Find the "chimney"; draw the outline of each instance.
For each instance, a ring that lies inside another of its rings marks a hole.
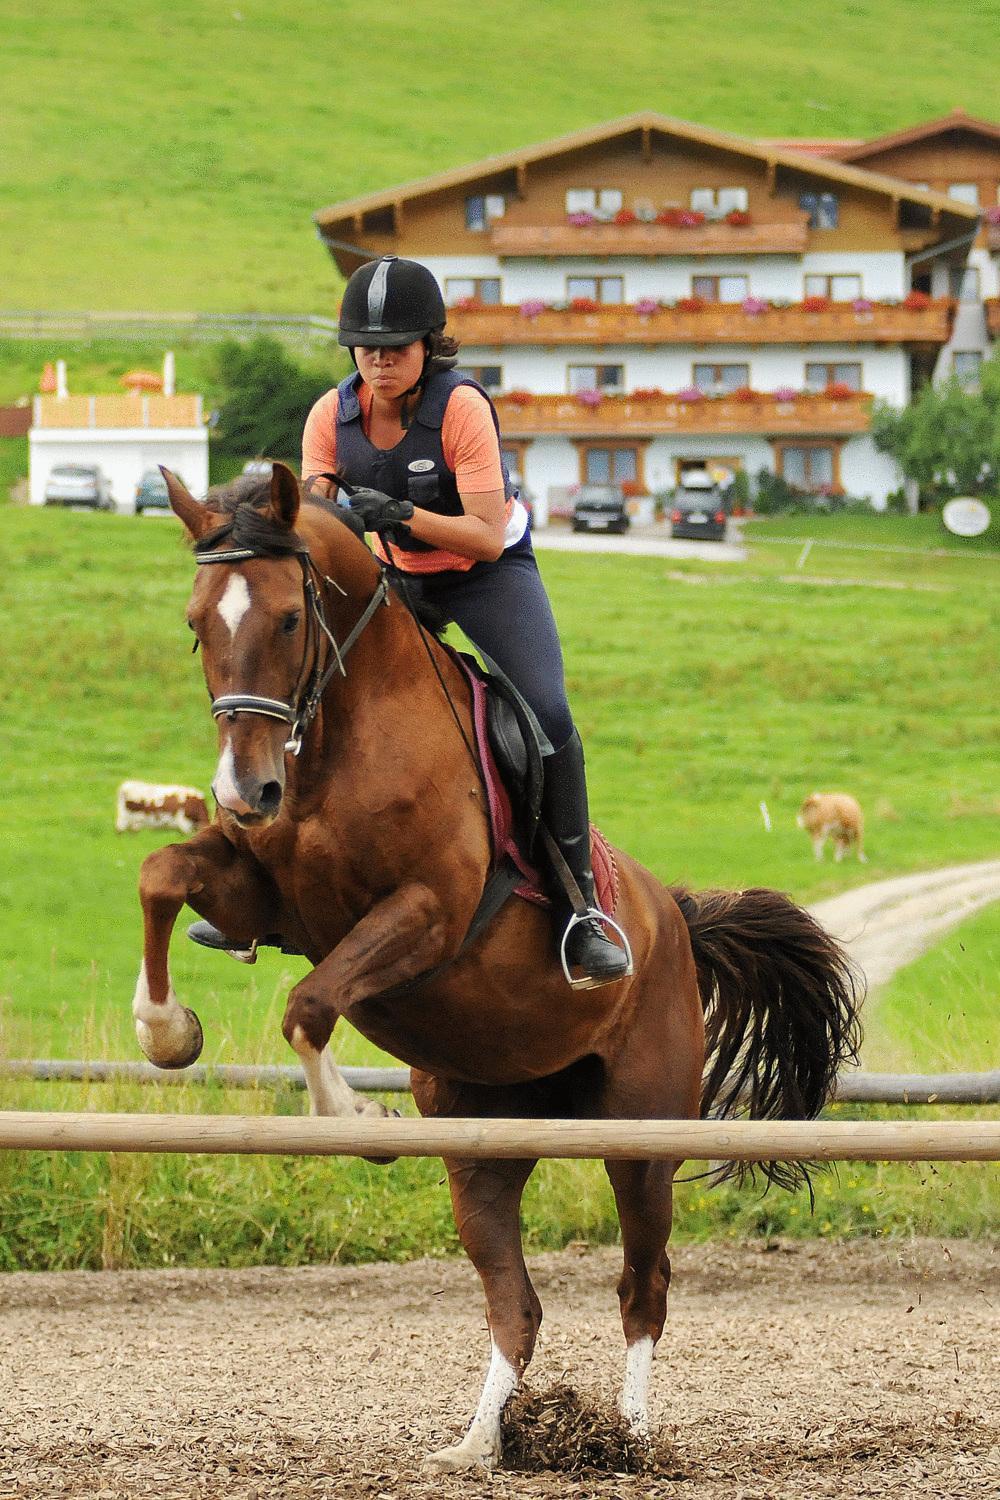
[[[173,351],[167,351],[164,356],[163,369],[163,395],[172,397],[175,393],[175,359]]]

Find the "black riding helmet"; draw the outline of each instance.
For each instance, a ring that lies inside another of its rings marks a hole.
[[[432,272],[418,262],[393,256],[387,256],[366,264],[353,273],[346,286],[340,312],[338,342],[344,347],[402,347],[444,327],[447,314],[441,290]]]

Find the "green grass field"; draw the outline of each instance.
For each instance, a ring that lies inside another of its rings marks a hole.
[[[1000,827],[995,774],[1000,708],[987,687],[994,675],[1000,569],[987,544],[931,555],[943,537],[932,519],[836,516],[810,522],[813,550],[798,570],[805,522],[795,517],[755,523],[749,561],[737,564],[540,554],[565,641],[571,692],[587,747],[595,812],[604,829],[665,879],[731,887],[768,883],[806,901],[882,875],[997,855]],[[2,513],[6,600],[5,789],[0,877],[0,1055],[137,1057],[129,1010],[140,948],[136,877],[141,858],[168,835],[113,833],[114,788],[124,776],[209,783],[215,737],[182,616],[192,569],[174,522],[7,508]],[[449,1252],[456,1244],[437,1162],[404,1162],[385,1171],[359,1163],[0,1156],[0,1267],[328,1260]],[[995,1172],[971,1167],[936,1171],[874,1166],[819,1179],[814,1217],[805,1196],[685,1186],[677,1220],[680,1235],[989,1231],[1000,1208]],[[995,1062],[1000,913],[993,910],[901,976],[869,1016],[869,1066],[986,1068]],[[172,953],[176,987],[205,1023],[207,1061],[290,1061],[278,1028],[285,995],[304,965],[269,954],[250,970],[178,940]],[[546,1164],[535,1177],[525,1207],[526,1237],[533,1248],[616,1234],[611,1199],[598,1166]],[[124,1087],[0,1083],[0,1106],[59,1109],[301,1110],[302,1097],[179,1088],[160,1095]],[[803,795],[817,787],[852,789],[867,809],[870,864],[817,865],[793,817]],[[374,1061],[378,1053],[348,1030],[335,1045],[342,1062]],[[878,544],[881,537],[912,553],[848,550],[830,543]],[[764,799],[775,826],[766,834],[758,805]]]
[[[862,0],[819,16],[808,0],[732,0],[712,15],[674,0],[625,0],[613,7],[554,0],[532,7],[510,0],[472,11],[438,0],[307,8],[288,0],[240,0],[239,6],[180,0],[167,12],[152,0],[118,0],[85,10],[67,0],[50,0],[43,17],[23,0],[4,6],[5,134],[0,280],[6,307],[331,311],[339,284],[310,218],[325,204],[455,166],[644,108],[748,134],[870,135],[964,107],[989,118],[995,113],[998,43],[995,6],[983,0],[952,8],[924,0]],[[885,59],[906,53],[905,83]]]

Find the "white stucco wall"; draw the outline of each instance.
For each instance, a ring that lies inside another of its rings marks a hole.
[[[804,277],[808,274],[856,274],[862,277],[862,294],[872,299],[904,297],[908,288],[905,258],[901,251],[829,253],[811,252],[801,256],[628,257],[596,258],[530,258],[504,259],[491,255],[457,257],[433,256],[424,258],[443,286],[450,277],[500,277],[502,302],[513,305],[534,297],[553,302],[567,298],[567,276],[621,276],[624,280],[624,301],[632,302],[643,296],[668,300],[690,295],[693,275],[747,275],[750,295],[795,301],[804,295]]]
[[[669,393],[692,385],[695,363],[744,363],[749,366],[751,387],[767,392],[784,385],[804,389],[806,363],[861,362],[863,389],[900,407],[910,399],[909,357],[901,347],[849,344],[742,346],[737,345],[667,346],[606,345],[545,348],[538,346],[510,346],[505,349],[463,345],[460,358],[463,366],[501,365],[503,390],[526,388],[540,395],[567,393],[569,365],[623,364],[626,390],[656,386]]]
[[[156,429],[140,428],[118,429],[32,429],[29,434],[29,498],[31,504],[43,505],[45,486],[50,471],[56,464],[97,463],[110,480],[112,496],[119,511],[130,512],[134,510],[135,487],[146,470],[163,464],[177,473],[196,497],[202,498],[208,489],[208,435],[205,429]]]
[[[869,497],[875,509],[884,509],[888,495],[902,486],[903,476],[895,461],[876,450],[869,435],[863,434],[849,440],[841,449],[841,484],[846,494],[855,498]]]

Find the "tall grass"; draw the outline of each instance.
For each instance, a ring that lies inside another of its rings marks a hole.
[[[807,0],[730,0],[712,25],[702,9],[671,0],[623,0],[615,7],[556,0],[534,7],[510,0],[460,13],[444,0],[312,8],[286,0],[241,0],[239,7],[184,0],[165,14],[153,0],[116,0],[83,9],[69,0],[48,0],[43,19],[25,2],[4,7],[5,135],[3,202],[9,227],[0,239],[0,281],[6,306],[330,311],[339,281],[312,230],[311,215],[322,206],[645,108],[748,134],[867,135],[945,113],[957,103],[988,117],[995,113],[996,37],[994,8],[980,0],[956,8],[919,0],[868,0],[818,16]],[[884,61],[906,49],[905,87]]]

